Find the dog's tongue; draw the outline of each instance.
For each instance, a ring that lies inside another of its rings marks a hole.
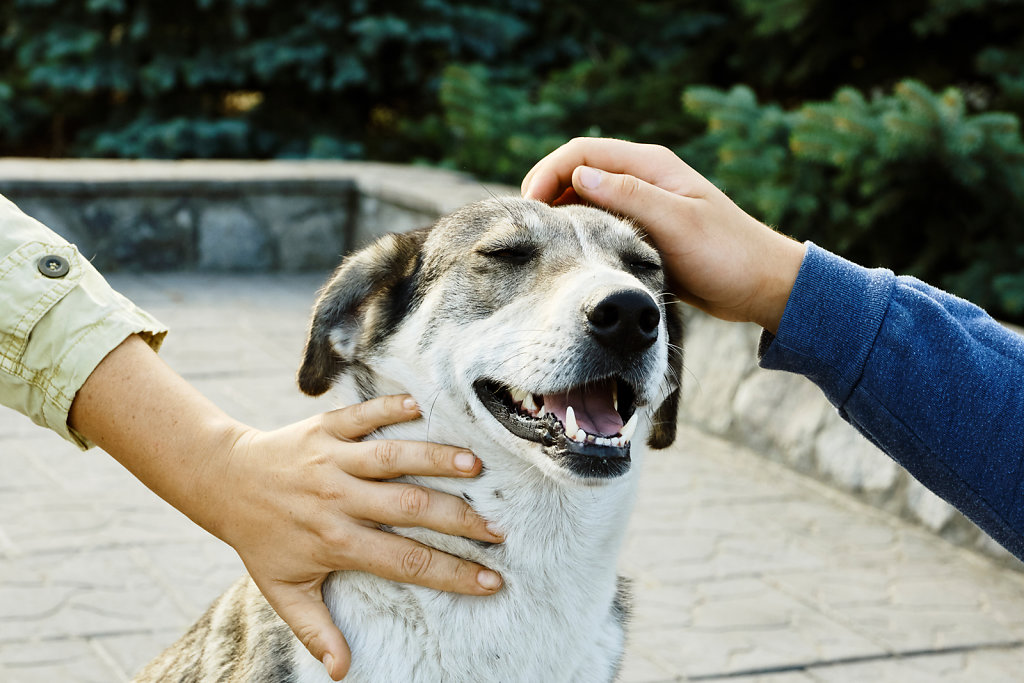
[[[589,434],[609,437],[617,435],[623,426],[621,417],[613,405],[613,380],[609,379],[585,386],[575,387],[566,393],[544,395],[544,405],[547,412],[552,412],[564,425],[568,406],[572,406],[578,426]]]

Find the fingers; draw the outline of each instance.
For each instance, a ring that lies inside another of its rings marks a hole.
[[[340,466],[349,474],[365,479],[390,479],[405,475],[460,477],[475,477],[481,472],[482,464],[471,452],[455,447],[425,442],[380,439],[361,442],[357,444],[346,444],[343,450],[339,449]]]
[[[378,480],[410,475],[414,476],[475,477],[482,471],[482,464],[474,455],[462,449],[432,443],[382,439],[354,443],[345,441],[331,447],[333,463],[351,479],[337,481],[327,489],[333,492],[344,492],[344,498],[357,504],[346,513],[358,519],[395,526],[419,526],[450,534],[493,543],[503,542],[503,537],[487,528],[487,523],[463,500],[450,495],[407,484],[381,485]],[[392,420],[409,414],[408,396],[388,396],[323,415],[325,429],[335,436],[342,434],[352,435],[376,428]]]
[[[313,656],[324,664],[325,669],[332,680],[341,680],[348,672],[351,662],[351,651],[343,635],[334,623],[321,595],[321,580],[302,584],[278,583],[259,587],[268,601]]]
[[[606,172],[589,166],[578,166],[570,179],[578,195],[592,204],[632,217],[644,226],[659,249],[664,253],[672,255],[685,248],[687,235],[700,226],[700,219],[692,204],[693,200],[687,197],[681,197],[632,175]],[[672,262],[670,258],[667,266],[671,271]]]
[[[394,395],[376,398],[323,414],[322,423],[326,432],[339,439],[352,440],[359,439],[384,426],[417,419],[421,414],[414,400],[409,395]]]
[[[404,583],[410,583],[439,590],[469,595],[484,596],[496,593],[502,587],[502,581],[498,574],[478,564],[461,559],[403,537],[375,529],[365,528],[352,539],[352,547],[358,549],[357,556],[350,558],[337,558],[338,562],[343,562],[354,569],[369,572],[386,579]]]
[[[365,501],[360,516],[366,520],[398,527],[424,527],[455,536],[460,536],[492,543],[502,542],[503,538],[500,534],[488,528],[487,523],[463,500],[454,496],[410,484],[359,482],[356,494]]]
[[[431,443],[387,440],[367,441],[355,448],[348,442],[339,454],[344,471],[362,478],[385,479],[406,475],[474,477],[480,473],[482,465],[475,456],[464,449]],[[355,441],[382,427],[418,418],[421,414],[414,400],[406,394],[381,397],[326,413],[320,416],[320,423],[326,433],[337,439],[347,442]]]
[[[526,175],[521,186],[522,196],[551,203],[559,198],[566,189],[572,186],[573,171],[580,166],[589,166],[613,173],[629,174],[660,186],[666,178],[672,177],[674,185],[682,186],[667,189],[688,191],[700,187],[704,179],[668,149],[657,145],[640,144],[620,140],[597,138],[576,138],[556,150],[537,163]]]

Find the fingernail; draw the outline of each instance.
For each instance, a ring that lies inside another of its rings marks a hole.
[[[600,170],[586,166],[580,166],[578,178],[581,186],[586,189],[595,189],[600,185],[603,174]]]
[[[500,576],[496,573],[490,570],[485,569],[479,571],[477,576],[478,584],[482,587],[488,590],[496,590],[501,584]]]
[[[330,652],[324,655],[322,662],[327,672],[329,677],[333,679],[333,671],[334,659]]]
[[[413,398],[410,397],[403,400],[403,408],[409,411],[413,411],[418,409],[418,406],[416,402]]]
[[[474,469],[476,462],[476,458],[473,454],[466,452],[460,452],[454,456],[454,464],[457,469],[461,471],[468,472],[472,471]]]
[[[486,530],[492,535],[498,538],[504,538],[503,533],[497,525],[491,522],[487,522],[485,525]]]

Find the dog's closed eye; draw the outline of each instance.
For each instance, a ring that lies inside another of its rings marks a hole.
[[[626,265],[632,273],[636,274],[647,273],[652,273],[660,271],[662,267],[659,262],[641,257],[637,258],[626,257]]]
[[[518,242],[516,243],[500,243],[486,246],[479,249],[478,253],[488,258],[512,265],[525,265],[534,259],[539,253],[539,248],[532,244],[524,242]]]
[[[620,252],[619,257],[623,266],[633,275],[641,278],[646,275],[651,275],[662,271],[662,263],[660,258],[655,249],[641,245],[634,248],[626,248]]]

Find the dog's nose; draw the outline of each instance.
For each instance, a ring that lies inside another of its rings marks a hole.
[[[650,347],[657,338],[660,319],[660,311],[649,295],[644,292],[636,290],[622,290],[613,293],[600,300],[586,311],[590,331],[601,345],[626,352],[638,352]]]

